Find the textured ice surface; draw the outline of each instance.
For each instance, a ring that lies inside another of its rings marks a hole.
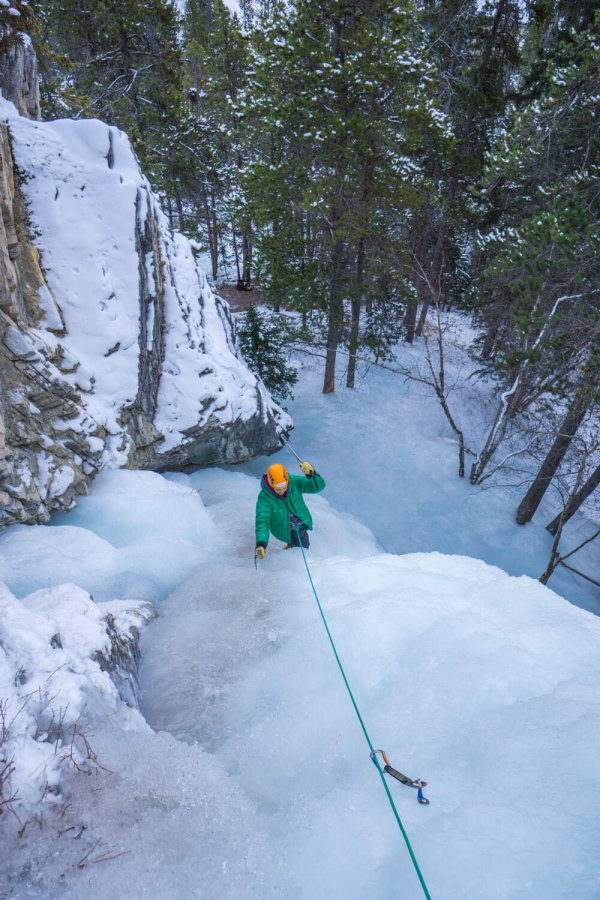
[[[161,600],[189,571],[207,558],[215,541],[216,529],[192,485],[169,482],[156,473],[116,470],[103,473],[96,481],[92,495],[81,499],[73,513],[54,517],[55,526],[15,526],[0,536],[0,577],[18,597],[40,588],[59,584],[67,579],[89,590],[97,600],[133,596],[152,601]]]
[[[162,569],[163,584],[173,586],[143,638],[143,712],[156,734],[147,731],[116,707],[108,717],[97,709],[90,722],[94,749],[105,768],[91,780],[75,775],[62,787],[67,813],[46,810],[46,827],[19,840],[5,823],[7,856],[2,875],[5,888],[22,897],[275,898],[417,898],[421,890],[328,644],[299,551],[283,551],[275,540],[258,571],[254,569],[252,523],[257,482],[243,473],[215,471],[165,477],[126,472],[100,482],[96,506],[82,509],[78,529],[46,528],[67,540],[73,532],[98,541],[111,531],[130,553],[158,554],[152,534],[139,525],[140,503],[146,501],[167,548],[193,534],[196,560],[177,585]],[[596,750],[600,736],[600,621],[527,577],[514,578],[478,560],[432,553],[400,556],[384,553],[361,523],[336,512],[323,495],[309,498],[316,524],[307,558],[349,680],[375,746],[382,746],[400,771],[429,779],[430,807],[418,806],[414,792],[392,781],[391,790],[433,897],[588,899],[597,891],[596,847],[600,838],[600,771]],[[128,509],[120,502],[122,493],[138,498]],[[191,527],[189,503],[197,513],[197,531]],[[181,517],[167,514],[180,501]]]
[[[62,790],[69,807],[62,818],[50,808],[42,831],[29,826],[22,841],[4,820],[2,887],[16,897],[160,898],[338,900],[413,900],[423,895],[326,638],[299,551],[285,551],[272,539],[266,559],[254,569],[254,504],[264,460],[240,470],[160,475],[126,472],[102,476],[92,495],[56,527],[13,529],[0,537],[1,574],[16,595],[71,580],[107,600],[124,595],[155,598],[161,614],[143,633],[142,709],[154,733],[116,711],[91,720],[93,745],[107,771],[91,779],[73,777]],[[549,539],[539,524],[520,530],[510,520],[515,498],[494,491],[476,492],[454,478],[455,451],[443,423],[421,394],[378,373],[370,385],[324,399],[316,391],[316,377],[305,371],[293,413],[300,426],[294,442],[328,480],[325,493],[307,498],[316,524],[307,558],[338,649],[371,738],[401,771],[429,780],[430,807],[419,807],[413,790],[389,783],[432,896],[446,900],[589,900],[599,894],[600,788],[600,620],[527,577],[513,577],[473,556],[537,576],[544,565]],[[581,593],[576,599],[592,604],[594,595]],[[575,581],[558,581],[567,594]]]

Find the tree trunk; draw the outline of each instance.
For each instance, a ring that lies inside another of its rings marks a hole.
[[[415,333],[418,338],[422,336],[430,304],[428,303],[423,303],[421,311]]]
[[[169,225],[171,230],[175,230],[175,219],[174,210],[175,204],[170,196],[167,200],[167,212],[169,221]]]
[[[214,257],[213,261],[214,277],[216,280],[218,273],[218,261],[219,243],[220,231],[218,219],[216,199],[216,193],[213,186],[211,189],[211,215],[212,227],[214,238]]]
[[[408,303],[404,319],[404,325],[406,329],[405,336],[405,341],[410,344],[414,342],[416,323],[418,302],[412,298]]]
[[[213,220],[210,209],[208,195],[205,188],[202,189],[202,201],[204,209],[208,243],[211,262],[212,276],[216,281],[218,269],[218,240],[213,225]]]
[[[184,214],[183,203],[181,194],[178,189],[175,193],[175,201],[178,215],[179,219],[179,223],[178,230],[184,232]]]
[[[533,482],[518,507],[516,515],[516,522],[521,525],[525,524],[531,520],[552,480],[570,445],[586,413],[589,403],[589,391],[580,389],[573,399],[554,441],[543,462]]]
[[[207,225],[207,233],[211,260],[212,276],[216,281],[218,273],[218,226],[216,218],[214,196],[214,190],[211,186],[210,196],[205,186],[202,191]]]
[[[242,236],[242,271],[243,269],[242,277],[246,286],[250,285],[251,279],[252,249],[251,240],[248,231],[245,229]]]
[[[510,388],[501,395],[501,400],[491,429],[487,437],[484,448],[478,455],[471,468],[470,478],[471,484],[480,484],[490,475],[484,476],[484,472],[503,440],[510,420],[514,417],[518,410],[521,399],[526,389],[526,381],[529,375],[533,354],[542,343],[552,320],[559,306],[565,301],[581,297],[581,294],[564,295],[556,299],[552,308],[533,343],[528,337],[523,349],[528,350],[530,355],[523,360],[517,368],[513,382]],[[540,297],[535,301],[533,313],[535,314],[540,304]]]
[[[520,370],[510,389],[502,393],[501,400],[494,422],[487,437],[483,450],[479,453],[471,468],[470,478],[471,484],[477,484],[484,480],[483,474],[504,438],[509,424],[516,414],[524,388],[521,378],[522,374]]]
[[[499,321],[496,321],[489,326],[485,334],[483,341],[481,353],[481,358],[486,360],[491,358],[495,346],[497,334],[499,329]]]
[[[323,389],[324,394],[335,391],[335,369],[337,350],[340,338],[340,328],[343,315],[343,302],[341,298],[341,278],[343,262],[343,244],[339,239],[335,244],[333,250],[329,297],[328,324],[327,345]]]
[[[235,227],[232,219],[231,221],[232,235],[232,243],[234,251],[234,255],[236,267],[236,272],[238,288],[242,279],[240,264],[238,247],[236,238]]]
[[[361,236],[358,243],[356,262],[356,277],[355,292],[352,299],[352,318],[349,351],[349,360],[347,378],[347,388],[354,388],[359,334],[360,313],[362,302],[365,247],[365,239]]]
[[[334,392],[335,388],[335,367],[337,351],[337,327],[334,323],[330,308],[330,314],[327,341],[326,359],[325,366],[323,387],[322,391],[324,394]]]
[[[566,523],[600,484],[600,464],[592,473],[583,486],[570,497],[562,512],[551,521],[546,527],[551,534],[556,535],[560,526]]]
[[[539,581],[546,586],[550,578],[559,564],[560,555],[558,550],[560,539],[560,533],[555,536],[555,537],[546,569],[539,578]]]

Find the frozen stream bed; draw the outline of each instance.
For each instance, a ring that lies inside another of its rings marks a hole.
[[[275,540],[257,571],[253,563],[253,514],[262,460],[240,469],[166,475],[120,471],[103,475],[75,512],[50,527],[14,528],[0,537],[0,577],[25,610],[32,608],[31,592],[73,581],[100,602],[138,598],[155,602],[159,615],[143,632],[141,716],[114,698],[98,679],[89,679],[83,713],[92,745],[104,768],[87,778],[74,773],[64,779],[59,796],[45,807],[43,828],[31,823],[21,839],[8,817],[2,817],[4,859],[0,872],[0,891],[11,897],[159,898],[345,900],[423,897],[422,892],[332,655],[299,551],[282,552]],[[377,381],[326,399],[315,393],[317,375],[306,370],[293,412],[298,424],[293,443],[327,478],[327,491],[308,500],[316,523],[307,560],[369,734],[401,771],[428,779],[429,808],[417,805],[415,792],[391,781],[398,809],[433,898],[481,900],[585,900],[600,895],[597,849],[600,839],[600,619],[531,579],[541,571],[547,540],[541,524],[518,530],[509,517],[514,499],[499,491],[473,492],[454,477],[454,449],[436,412],[401,383]],[[582,592],[574,600],[593,609],[595,594]]]

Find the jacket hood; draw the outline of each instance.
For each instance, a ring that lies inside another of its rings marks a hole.
[[[268,480],[267,474],[263,474],[261,481],[262,487],[270,494],[278,499],[284,499],[287,495],[289,490],[289,486],[283,494],[278,494],[271,486]]]

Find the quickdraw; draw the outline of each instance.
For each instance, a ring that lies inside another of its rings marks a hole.
[[[417,798],[419,803],[425,805],[429,805],[430,801],[423,795],[423,789],[428,783],[420,779],[412,779],[392,767],[384,750],[380,749],[375,749],[369,754],[373,762],[378,768],[375,756],[378,752],[382,755],[384,763],[383,771],[390,776],[410,787],[417,789]]]

